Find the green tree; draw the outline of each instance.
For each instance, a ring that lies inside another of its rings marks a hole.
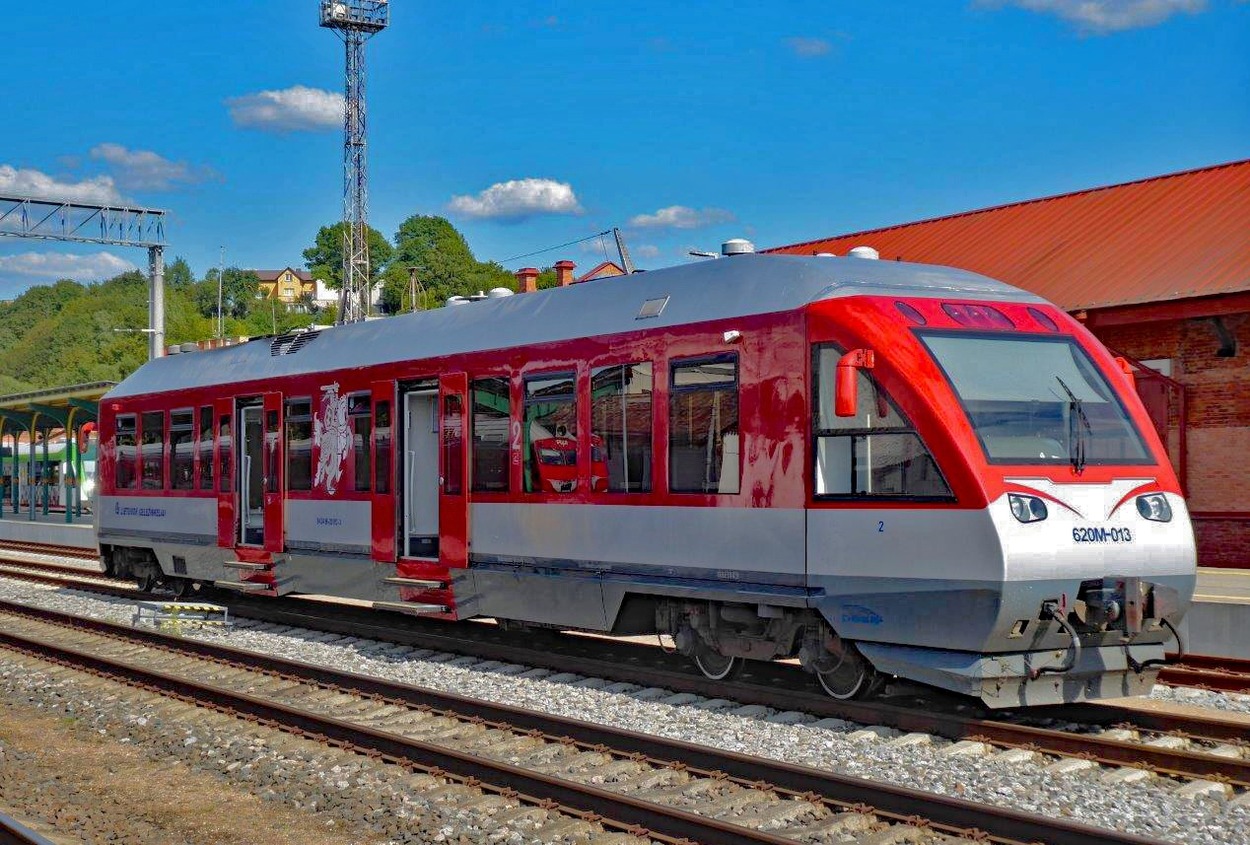
[[[227,318],[243,319],[248,316],[252,303],[259,295],[260,280],[255,272],[234,267],[227,267],[222,274],[221,304],[223,316]],[[205,317],[216,318],[218,303],[218,268],[211,268],[203,281],[196,285],[193,294],[193,300],[198,311]]]
[[[343,239],[347,223],[341,222],[320,228],[311,247],[303,251],[306,266],[314,276],[323,280],[331,289],[338,290],[342,284]],[[368,238],[371,282],[376,285],[381,279],[392,259],[393,247],[378,230],[368,227]]]
[[[194,275],[189,264],[183,257],[179,256],[165,267],[165,282],[167,290],[190,290],[195,283]]]
[[[410,305],[409,267],[416,267],[418,276],[426,293],[425,307],[441,305],[451,295],[467,295],[497,287],[515,288],[515,278],[504,268],[496,262],[481,262],[476,259],[463,235],[444,217],[417,214],[410,217],[401,224],[395,235],[395,250],[383,282],[382,298],[384,307],[389,311],[406,310]]]

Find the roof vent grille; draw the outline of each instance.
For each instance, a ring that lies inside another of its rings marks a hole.
[[[292,332],[277,336],[271,341],[270,352],[272,357],[296,353],[317,338],[320,334],[320,330],[305,330]]]

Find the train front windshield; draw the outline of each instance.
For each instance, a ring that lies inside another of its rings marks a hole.
[[[960,400],[990,462],[1012,464],[1071,464],[1078,469],[1085,464],[1145,464],[1154,460],[1116,392],[1086,354],[1071,338],[925,333],[920,337],[943,371]]]

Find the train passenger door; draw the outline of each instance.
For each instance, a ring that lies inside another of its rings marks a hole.
[[[395,391],[395,383],[391,381],[377,381],[372,384],[371,393],[373,426],[371,447],[373,454],[374,475],[371,499],[371,518],[372,526],[371,541],[372,559],[381,562],[392,562],[396,560],[396,544],[395,471],[393,459],[394,439],[393,414]]]
[[[264,446],[263,425],[263,406],[259,404],[240,404],[237,423],[239,445],[237,466],[235,472],[237,483],[239,523],[238,542],[242,545],[263,546],[265,537],[263,475]]]
[[[403,527],[400,556],[412,558],[439,559],[439,441],[438,386],[434,379],[407,386],[402,395],[404,445],[401,477]]]
[[[218,521],[218,545],[222,547],[233,547],[237,541],[236,515],[238,511],[235,496],[237,473],[234,456],[234,440],[233,431],[236,425],[234,400],[229,398],[215,400],[213,405],[214,423],[214,482],[216,486]]]
[[[281,420],[282,414],[281,393],[267,393],[262,396],[239,400],[237,427],[239,447],[236,471],[239,511],[239,544],[260,547],[269,551],[282,551],[284,544],[283,505],[283,455]]]
[[[283,446],[283,412],[282,395],[278,393],[265,393],[263,399],[264,423],[264,470],[262,479],[263,489],[263,546],[266,551],[279,552],[285,549],[284,521],[284,488],[285,450]]]
[[[469,444],[466,416],[467,412],[468,382],[466,372],[442,374],[439,389],[440,408],[439,491],[439,558],[441,563],[449,568],[467,566],[469,547]]]

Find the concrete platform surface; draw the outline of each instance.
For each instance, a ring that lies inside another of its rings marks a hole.
[[[0,520],[0,541],[37,543],[87,548],[97,548],[93,518],[88,514],[84,514],[81,520],[70,524],[66,524],[64,513],[51,513],[45,517],[39,514],[33,522],[25,512],[15,516],[8,509]]]

